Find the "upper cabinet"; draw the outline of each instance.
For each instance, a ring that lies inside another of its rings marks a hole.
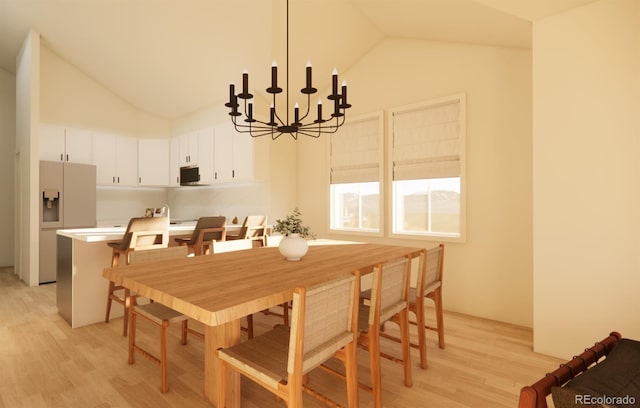
[[[97,184],[105,186],[136,186],[138,183],[138,138],[103,132],[96,132],[93,138],[93,151],[94,163],[97,168]]]
[[[138,184],[148,186],[165,186],[169,185],[170,142],[169,139],[163,138],[154,139],[140,138],[138,141]]]
[[[250,136],[245,134],[240,134],[234,131],[231,123],[227,123],[216,126],[215,131],[215,144],[214,149],[215,155],[215,182],[241,181],[253,179],[253,142]]]
[[[179,166],[198,165],[198,132],[194,131],[178,136],[179,144]]]
[[[92,132],[84,129],[69,128],[55,125],[41,124],[40,129],[40,160],[67,162],[86,164],[92,164]]]
[[[179,184],[179,168],[186,166],[197,166],[199,169],[201,184],[209,184],[213,183],[215,179],[214,168],[214,127],[210,127],[183,134],[174,138],[171,142],[170,163],[170,172],[171,176],[170,185],[174,186]]]
[[[200,180],[201,184],[212,184],[215,180],[214,155],[214,130],[213,126],[208,128],[202,129],[197,132],[198,136],[198,160],[197,164],[199,168]]]
[[[169,172],[169,181],[168,185],[171,187],[175,187],[180,185],[180,141],[178,137],[170,138]]]

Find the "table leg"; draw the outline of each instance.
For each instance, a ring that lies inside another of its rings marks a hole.
[[[204,391],[205,395],[210,402],[215,405],[217,400],[217,384],[216,386],[218,367],[218,362],[215,356],[215,352],[218,348],[231,346],[240,343],[240,324],[239,319],[225,324],[217,326],[205,326],[205,345],[204,358],[205,362],[204,375]],[[227,370],[229,372],[226,383],[228,387],[226,391],[227,400],[226,405],[227,408],[239,408],[241,400],[240,385],[240,375],[234,370]]]

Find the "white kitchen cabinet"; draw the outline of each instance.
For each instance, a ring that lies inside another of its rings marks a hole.
[[[86,129],[68,128],[62,126],[45,124],[41,124],[40,129],[40,159],[50,161],[68,162],[84,164],[92,164],[92,132]]]
[[[234,180],[239,181],[254,180],[254,151],[253,138],[247,134],[243,134],[233,131],[233,174]]]
[[[199,152],[198,143],[198,131],[194,131],[178,136],[179,144],[179,165],[183,166],[198,165],[198,150]]]
[[[180,141],[178,137],[174,137],[170,139],[170,146],[169,169],[169,186],[171,187],[180,186]]]
[[[198,131],[198,159],[197,164],[199,168],[200,179],[200,183],[205,184],[212,184],[215,180],[214,155],[214,127],[209,127]]]
[[[215,126],[214,166],[215,170],[215,181],[218,182],[233,181],[234,176],[233,159],[233,129],[231,123],[225,124]]]
[[[97,174],[97,184],[105,186],[136,186],[138,181],[138,147],[137,138],[133,137],[103,132],[96,132],[93,138],[93,156]]]
[[[165,186],[169,185],[170,142],[168,138],[140,138],[138,141],[138,184],[148,186]]]
[[[231,123],[227,123],[216,126],[215,131],[214,162],[215,166],[215,178],[216,182],[223,182],[249,180],[253,178],[253,141],[249,135],[239,133],[234,131]]]
[[[171,150],[172,157],[170,167],[176,169],[172,170],[172,174],[171,185],[180,184],[175,180],[179,180],[179,168],[185,166],[195,166],[199,167],[200,183],[205,184],[213,183],[215,179],[214,170],[214,127],[206,128],[183,134],[173,139]],[[177,166],[175,159],[175,153],[177,149],[178,155]]]

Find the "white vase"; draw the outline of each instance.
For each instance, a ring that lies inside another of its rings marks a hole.
[[[308,249],[308,245],[307,241],[298,234],[294,233],[287,236],[283,237],[279,245],[279,251],[287,260],[292,261],[299,261],[301,257],[307,253]]]

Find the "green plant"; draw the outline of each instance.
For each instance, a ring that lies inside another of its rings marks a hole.
[[[311,233],[310,228],[303,225],[301,217],[301,213],[297,206],[291,214],[286,216],[284,220],[277,219],[273,227],[273,232],[278,232],[285,236],[298,233],[301,237],[315,239],[315,234]]]

